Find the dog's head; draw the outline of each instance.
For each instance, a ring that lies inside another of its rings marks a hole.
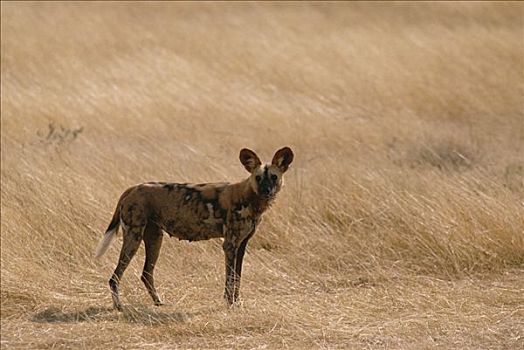
[[[257,195],[268,198],[272,198],[279,192],[283,184],[282,176],[288,169],[289,165],[293,162],[294,155],[292,151],[289,147],[284,147],[276,152],[272,160],[271,164],[262,164],[255,152],[245,148],[240,151],[240,161],[251,175],[249,179],[249,182],[253,190]]]

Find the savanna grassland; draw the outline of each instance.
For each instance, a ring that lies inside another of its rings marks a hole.
[[[64,3],[1,2],[1,348],[169,349],[173,348],[318,349],[338,348],[371,349],[523,349],[524,341],[524,5],[520,3]],[[94,249],[108,224],[119,196],[128,186],[147,181],[197,182],[242,180],[248,175],[238,160],[239,149],[249,146],[268,162],[277,148],[290,145],[296,156],[279,197],[248,246],[242,280],[242,306],[229,310],[223,301],[224,261],[220,240],[192,243],[166,237],[155,273],[157,287],[167,305],[155,308],[139,278],[144,256],[143,246],[124,276],[121,288],[124,313],[113,312],[107,282],[117,262],[121,235],[101,260],[93,261]]]

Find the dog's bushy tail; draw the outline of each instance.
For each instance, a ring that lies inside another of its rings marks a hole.
[[[95,251],[95,259],[97,259],[101,257],[107,250],[113,241],[117,233],[119,225],[118,221],[115,228],[111,230],[106,231],[103,237],[98,244]]]
[[[120,224],[120,209],[121,205],[120,204],[122,200],[129,191],[128,189],[121,197],[119,200],[112,219],[103,237],[98,244],[95,251],[95,259],[101,257],[107,250],[115,238],[119,228]]]

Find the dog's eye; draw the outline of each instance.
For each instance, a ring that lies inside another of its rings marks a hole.
[[[261,177],[257,175],[255,178],[257,182],[260,182],[261,178]]]
[[[272,180],[275,181],[276,181],[278,177],[276,176],[278,175],[273,174],[271,177]]]

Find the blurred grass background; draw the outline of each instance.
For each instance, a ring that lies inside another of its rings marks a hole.
[[[2,2],[1,78],[1,346],[7,348],[414,348],[522,348],[524,341],[524,5],[517,3],[164,3],[157,2],[75,3]],[[112,311],[107,281],[116,264],[121,238],[98,263],[92,260],[93,251],[109,221],[117,199],[125,188],[144,181],[200,182],[242,180],[247,174],[238,160],[239,149],[249,146],[268,162],[275,149],[289,144],[297,154],[280,196],[248,247],[242,284],[243,307],[229,312],[222,301],[223,259],[220,240],[194,243],[165,239],[156,273],[157,287],[168,305],[155,309],[138,277],[144,260],[142,247],[122,281],[122,294],[127,308],[123,315]]]

